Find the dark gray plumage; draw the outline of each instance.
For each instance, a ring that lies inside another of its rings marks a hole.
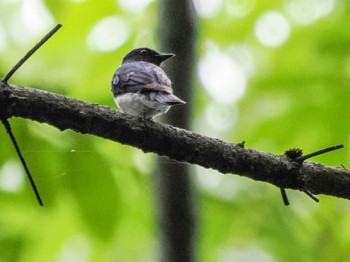
[[[174,95],[171,85],[171,81],[160,66],[162,62],[174,56],[173,54],[160,53],[148,48],[139,48],[133,50],[126,55],[122,62],[122,66],[118,68],[113,77],[111,86],[115,102],[124,113],[136,116],[142,116],[146,118],[153,118],[153,117],[167,112],[172,107],[170,106],[187,103]]]

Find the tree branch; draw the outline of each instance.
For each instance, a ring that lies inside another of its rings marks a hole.
[[[152,152],[178,161],[190,163],[217,170],[223,173],[231,173],[270,183],[280,188],[286,188],[309,191],[313,194],[323,194],[350,199],[350,172],[342,168],[327,167],[317,163],[305,162],[296,167],[295,162],[285,155],[280,156],[244,148],[239,144],[227,143],[218,139],[211,138],[171,126],[126,115],[109,108],[89,103],[40,90],[15,86],[0,81],[0,117],[7,118],[14,116],[31,119],[39,122],[51,124],[61,130],[70,129],[83,134],[91,134],[139,148],[146,152]]]
[[[43,206],[44,205],[41,197],[33,178],[20,149],[15,137],[12,131],[10,124],[7,119],[1,118],[1,121],[10,138],[18,156],[26,173],[28,179],[32,188],[39,205]]]
[[[8,81],[13,75],[29,58],[43,45],[63,26],[60,24],[58,24],[47,33],[37,44],[26,53],[10,71],[3,77],[2,81],[6,83],[8,82]]]

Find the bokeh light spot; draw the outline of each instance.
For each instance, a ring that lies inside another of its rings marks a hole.
[[[23,174],[22,169],[18,162],[11,160],[10,160],[3,165],[0,171],[0,188],[3,190],[11,192],[16,192],[22,189],[24,182],[24,178]]]
[[[154,0],[117,0],[117,3],[119,3],[120,7],[126,11],[138,11],[142,10]]]
[[[52,15],[45,5],[41,0],[23,0],[21,9],[20,11],[23,24],[32,34],[36,35],[40,35],[44,32],[46,32],[49,27],[55,22]],[[20,35],[21,38],[26,36]]]
[[[287,41],[289,37],[290,33],[290,26],[285,16],[278,12],[274,11],[269,11],[261,15],[256,22],[254,31],[256,36],[261,43],[267,46],[271,47],[275,47],[280,45]]]
[[[237,110],[234,105],[223,105],[220,103],[211,102],[206,106],[205,111],[205,123],[211,127],[207,127],[207,129],[212,128],[215,132],[214,136],[218,134],[230,131],[236,124],[238,115]]]
[[[88,47],[93,50],[104,52],[112,51],[116,49],[126,42],[129,37],[129,27],[125,20],[119,17],[115,16],[111,16],[103,19],[98,22],[92,29],[89,34],[87,39]]]
[[[296,24],[300,24],[305,25],[310,24],[314,22],[318,19],[325,16],[330,14],[334,10],[335,4],[335,0],[290,0],[285,2],[285,9],[287,14]]]
[[[228,14],[232,17],[243,17],[247,15],[254,9],[256,0],[231,0],[229,1],[225,1],[225,9]]]
[[[199,16],[206,18],[209,18],[214,16],[219,12],[221,7],[222,7],[223,1],[224,0],[214,0],[216,1],[210,0],[194,0],[194,5],[197,12]]]
[[[276,260],[266,252],[263,250],[257,247],[253,246],[249,246],[245,247],[235,248],[230,247],[225,251],[223,257],[220,261],[224,262],[239,261],[249,261],[270,262],[275,262]]]
[[[208,51],[200,61],[199,64],[199,76],[202,83],[204,87],[207,91],[215,100],[226,103],[231,103],[236,101],[243,96],[246,88],[247,83],[247,79],[242,69],[228,54],[218,51],[214,50],[212,51]]]
[[[59,252],[57,261],[60,262],[82,262],[87,261],[91,254],[91,249],[90,245],[87,239],[83,236],[78,236],[75,236],[64,243],[64,244],[61,251]]]
[[[247,190],[244,184],[240,180],[233,176],[226,176],[219,172],[201,167],[195,167],[196,176],[196,180],[201,188],[208,193],[214,197],[218,199],[229,200],[233,198],[238,194],[242,192]]]
[[[247,45],[243,44],[232,44],[232,45],[228,47],[227,52],[240,66],[248,78],[253,76],[256,72],[256,64],[255,57],[251,49]]]

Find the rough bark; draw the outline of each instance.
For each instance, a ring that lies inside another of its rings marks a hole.
[[[228,143],[218,139],[208,137],[179,128],[122,114],[110,108],[89,103],[40,90],[10,85],[0,82],[0,115],[7,117],[21,117],[52,125],[61,130],[70,129],[80,133],[94,135],[139,148],[146,152],[151,152],[178,161],[190,163],[217,170],[223,173],[235,174],[270,183],[279,187],[303,190],[305,188],[315,194],[323,194],[350,199],[350,172],[343,168],[328,167],[320,164],[309,162],[302,163],[300,167],[296,167],[292,161],[284,155],[280,156],[251,149],[243,148],[240,144]]]

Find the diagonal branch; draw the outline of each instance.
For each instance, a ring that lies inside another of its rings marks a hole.
[[[304,162],[296,169],[293,161],[286,155],[279,156],[250,149],[243,148],[241,144],[233,144],[160,123],[145,120],[120,113],[110,108],[88,103],[82,101],[35,89],[19,87],[0,82],[0,116],[7,118],[15,116],[30,119],[57,127],[61,130],[70,129],[83,134],[89,134],[98,136],[142,149],[145,152],[151,152],[168,157],[175,160],[190,163],[217,170],[223,173],[231,173],[270,183],[280,188],[288,188],[300,190],[307,190],[313,194],[325,194],[350,199],[350,172],[344,169],[324,166],[320,164],[309,162]]]
[[[60,24],[58,24],[47,33],[38,43],[25,54],[7,74],[3,77],[2,81],[6,83],[8,82],[8,81],[13,75],[29,58],[43,45],[63,26]]]
[[[1,122],[2,122],[15,148],[17,154],[19,158],[26,173],[28,179],[32,188],[39,205],[43,206],[44,205],[39,192],[29,169],[24,158],[17,142],[11,128],[10,124],[7,119],[3,118],[1,118]]]

